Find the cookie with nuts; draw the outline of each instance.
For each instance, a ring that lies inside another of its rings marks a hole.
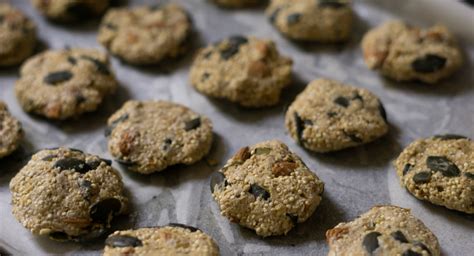
[[[65,22],[76,22],[82,19],[92,18],[96,17],[100,15],[106,10],[109,5],[110,0],[41,0],[31,0],[32,5],[38,9],[40,13],[49,19],[56,21]]]
[[[21,123],[15,118],[11,115],[5,103],[0,100],[0,159],[8,155],[9,155],[19,147],[21,141],[24,136],[24,134]]]

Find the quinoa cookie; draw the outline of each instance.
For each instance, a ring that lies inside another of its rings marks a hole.
[[[215,3],[220,6],[230,8],[239,8],[251,6],[254,6],[258,4],[266,2],[263,0],[211,0]]]
[[[61,21],[77,21],[82,18],[92,17],[101,15],[106,9],[109,5],[109,0],[43,0],[31,0],[32,3],[43,15],[52,20]]]
[[[103,18],[98,35],[98,41],[112,53],[128,63],[141,65],[154,64],[159,62],[166,58],[173,58],[177,57],[185,51],[187,47],[187,42],[192,30],[191,20],[185,10],[180,6],[176,4],[168,4],[164,5],[146,6],[130,8],[111,9]]]
[[[145,174],[161,171],[172,165],[181,164],[190,165],[202,159],[210,150],[213,138],[211,121],[206,117],[197,113],[182,105],[166,101],[127,101],[124,106],[109,118],[106,133],[109,137],[108,146],[110,153],[120,162],[128,166],[129,170]]]
[[[181,224],[171,223],[166,226],[160,227],[143,228],[132,230],[117,231],[109,236],[105,242],[104,256],[121,255],[157,255],[170,256],[181,255],[204,256],[219,256],[219,249],[213,239],[199,229]]]
[[[266,12],[271,22],[281,33],[289,38],[300,41],[338,42],[349,40],[352,31],[353,15],[349,0],[294,0],[290,1],[286,0],[272,0]]]
[[[333,80],[323,79],[319,79],[310,83],[303,92],[299,94],[286,113],[285,122],[287,128],[292,138],[296,140],[299,144],[308,149],[317,152],[326,152],[335,151],[350,147],[356,146],[370,142],[386,134],[388,130],[388,126],[385,109],[379,99],[372,93],[368,90],[347,85]]]
[[[10,154],[18,148],[23,137],[24,133],[20,122],[16,119],[10,114],[6,105],[4,102],[0,101],[0,159]]]
[[[20,104],[25,111],[41,115],[50,119],[67,119],[72,117],[76,117],[83,113],[96,110],[106,96],[115,92],[117,86],[117,82],[110,68],[107,55],[99,51],[91,49],[67,49],[61,50],[47,51],[39,54],[29,59],[21,68],[20,73],[20,77],[15,86],[16,95]]]
[[[10,186],[12,197],[13,214],[22,225],[36,235],[46,235],[55,240],[67,240],[82,241],[95,238],[103,234],[110,225],[110,222],[114,216],[124,213],[127,207],[127,199],[123,194],[123,186],[120,174],[110,166],[112,161],[103,159],[97,156],[88,154],[76,149],[62,148],[42,150],[33,155],[30,161],[16,175],[11,181]]]
[[[462,56],[457,44],[453,36],[445,26],[439,25],[424,29],[408,25],[400,21],[389,21],[367,32],[362,41],[362,48],[366,64],[371,69],[379,70],[384,75],[395,80],[400,81],[418,80],[427,83],[433,84],[444,78],[448,77],[461,67],[462,63]]]
[[[259,143],[250,147],[245,147],[239,150],[226,164],[221,170],[212,175],[210,185],[213,196],[220,208],[222,215],[226,217],[231,221],[256,231],[257,235],[265,237],[270,236],[287,234],[296,224],[306,221],[313,213],[321,201],[324,188],[324,184],[305,164],[298,156],[290,151],[286,145],[279,141],[273,140]]]
[[[19,10],[6,3],[0,3],[0,67],[5,66],[11,66],[19,64],[32,54],[35,48],[36,42],[36,27],[34,23]]]
[[[433,233],[418,219],[411,214],[409,209],[402,208],[388,205],[389,206],[376,206],[356,219],[347,223],[341,223],[326,232],[327,241],[330,248],[328,256],[347,255],[355,256],[376,255],[428,256],[440,256],[440,247],[437,239]]]
[[[395,162],[395,167],[401,183],[406,189],[418,199],[425,200],[437,205],[441,205],[445,207],[470,214],[474,214],[474,143],[471,139],[457,135],[448,134],[446,135],[438,135],[430,138],[417,140],[412,143],[403,151]]]
[[[190,75],[190,82],[198,91],[208,96],[218,98],[223,98],[241,105],[245,107],[262,107],[274,105],[278,103],[282,89],[289,85],[291,81],[292,64],[292,60],[286,57],[280,55],[272,41],[261,40],[254,37],[233,36],[217,43],[206,47],[200,51],[191,68]]]

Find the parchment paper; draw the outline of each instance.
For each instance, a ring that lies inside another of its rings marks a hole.
[[[71,121],[53,122],[26,114],[21,109],[14,95],[13,85],[18,75],[18,68],[0,70],[0,99],[6,101],[11,111],[23,124],[26,134],[21,149],[12,156],[0,161],[0,246],[16,255],[43,255],[47,254],[90,255],[100,254],[103,247],[103,239],[89,244],[60,243],[32,235],[15,220],[11,213],[9,182],[32,151],[46,147],[69,146],[110,158],[103,133],[107,117],[117,109],[128,99],[165,99],[184,104],[212,119],[215,129],[215,143],[208,159],[218,161],[215,166],[204,160],[192,166],[177,166],[160,173],[144,176],[129,172],[114,162],[122,174],[132,206],[131,214],[114,222],[114,229],[134,228],[178,222],[196,226],[212,236],[220,247],[222,255],[326,255],[328,249],[325,239],[325,231],[342,221],[350,221],[376,204],[393,204],[411,209],[439,238],[444,255],[472,255],[474,247],[474,218],[417,200],[400,187],[392,163],[401,150],[414,139],[441,133],[458,133],[474,138],[474,82],[473,75],[474,45],[474,11],[460,2],[449,0],[411,0],[399,1],[387,0],[355,1],[354,8],[358,16],[351,42],[341,45],[297,44],[282,37],[269,23],[263,14],[264,8],[237,10],[222,10],[204,0],[176,0],[188,9],[193,18],[196,30],[194,49],[233,34],[248,34],[275,40],[282,53],[291,56],[295,61],[293,86],[284,92],[281,104],[275,107],[261,110],[246,110],[229,103],[210,99],[198,93],[189,85],[187,76],[193,53],[182,59],[155,67],[139,68],[127,65],[113,58],[113,67],[120,82],[119,92],[96,112]],[[275,137],[288,144],[326,184],[323,202],[312,217],[285,236],[262,239],[251,231],[230,223],[220,213],[210,194],[208,179],[210,173],[218,169],[241,147]],[[369,89],[378,95],[385,104],[391,126],[390,133],[384,138],[365,146],[330,154],[313,154],[299,147],[285,132],[283,121],[284,109],[310,80],[321,77],[328,77]],[[371,27],[391,18],[401,18],[418,25],[445,24],[456,34],[465,53],[465,65],[455,76],[438,85],[433,86],[414,83],[397,83],[384,79],[364,65],[359,44],[362,35]],[[37,22],[43,45],[50,48],[77,47],[100,47],[95,39],[98,21],[84,22],[79,25],[60,25],[47,22],[30,6],[27,0],[11,0]],[[131,5],[156,1],[128,1]]]

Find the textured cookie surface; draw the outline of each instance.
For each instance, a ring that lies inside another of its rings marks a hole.
[[[288,58],[281,56],[278,52],[273,42],[258,39],[253,37],[235,36],[223,40],[215,44],[208,46],[200,51],[194,62],[190,72],[190,80],[192,85],[200,92],[209,96],[219,98],[223,98],[246,107],[261,107],[274,105],[278,103],[282,89],[290,84],[291,78],[292,61]]]
[[[117,231],[109,236],[105,242],[104,256],[121,255],[161,255],[168,256],[181,255],[204,256],[215,256],[219,255],[219,249],[213,239],[209,236],[196,228],[180,224],[174,224],[172,223],[167,226],[162,227],[142,228],[134,230],[129,230]]]
[[[343,84],[334,80],[320,79],[310,83],[302,93],[298,95],[296,99],[290,106],[286,113],[285,122],[287,128],[292,138],[296,140],[299,144],[306,148],[316,152],[325,152],[334,151],[367,143],[372,141],[387,133],[388,129],[385,110],[382,104],[375,95],[365,89]]]
[[[339,42],[347,40],[350,36],[352,28],[353,17],[349,0],[294,0],[290,1],[286,0],[272,0],[266,12],[269,17],[271,23],[284,35],[292,39],[304,41]]]
[[[127,201],[123,194],[123,186],[121,176],[110,166],[111,162],[93,155],[87,154],[75,149],[59,148],[42,150],[32,156],[31,160],[18,173],[10,182],[10,187],[12,198],[13,214],[22,225],[36,235],[47,235],[54,240],[74,240],[79,241],[92,239],[101,235],[109,225],[113,216],[123,213],[126,209]]]
[[[252,6],[265,2],[264,0],[210,0],[212,1],[216,3],[216,4],[224,7],[235,8],[239,8],[243,7]]]
[[[412,143],[403,151],[395,162],[395,167],[401,183],[409,192],[419,199],[423,200],[452,209],[472,214],[474,213],[474,142],[468,138],[461,136],[448,134],[435,136],[431,138],[417,140]]]
[[[17,149],[24,135],[22,127],[19,121],[10,114],[6,105],[4,102],[0,101],[0,158],[4,157],[10,154]]]
[[[0,66],[10,66],[19,64],[33,53],[36,43],[36,28],[33,22],[22,13],[22,12],[8,4],[4,3],[0,3]]]
[[[169,166],[180,164],[192,164],[204,157],[209,152],[212,142],[212,123],[208,118],[193,111],[188,108],[178,104],[166,101],[129,101],[119,110],[109,118],[107,132],[109,139],[108,146],[111,153],[118,161],[128,166],[130,170],[146,174],[163,170]]]
[[[446,27],[439,25],[424,29],[416,27],[410,26],[400,21],[389,21],[369,31],[364,37],[362,41],[362,48],[365,61],[368,67],[372,69],[378,69],[384,75],[398,81],[417,80],[427,83],[435,83],[444,78],[449,76],[461,67],[462,63],[462,56],[453,36]]]
[[[284,235],[298,223],[306,221],[313,213],[321,201],[324,188],[324,183],[313,173],[309,169],[299,157],[290,151],[287,146],[279,141],[274,140],[259,143],[250,147],[241,148],[226,164],[220,171],[213,174],[211,178],[211,189],[213,196],[220,208],[222,215],[226,217],[231,221],[254,230],[261,236]]]
[[[335,228],[331,229],[326,232],[327,241],[330,248],[328,256],[347,255],[357,256],[374,255],[391,255],[414,256],[436,256],[440,255],[440,248],[436,237],[422,222],[411,214],[409,209],[406,209],[395,206],[375,206],[370,210],[351,222],[338,224]]]
[[[109,4],[109,0],[43,0],[31,0],[32,4],[45,16],[50,19],[54,20],[63,21],[78,21],[81,19],[97,16],[103,13]]]
[[[127,62],[134,64],[151,64],[156,63],[166,58],[173,58],[184,52],[186,48],[186,42],[191,32],[191,22],[185,10],[178,5],[174,4],[165,4],[167,5],[145,6],[131,8],[111,9],[105,16],[102,22],[98,36],[98,41],[112,53]]]
[[[15,86],[16,95],[20,104],[25,111],[41,115],[50,119],[65,119],[77,116],[85,112],[90,112],[96,110],[105,97],[112,93],[116,90],[117,84],[114,75],[110,69],[107,55],[99,51],[91,49],[72,49],[70,50],[63,50],[47,51],[39,54],[26,61],[21,68],[20,77]]]

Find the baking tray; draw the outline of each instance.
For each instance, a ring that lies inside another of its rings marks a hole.
[[[254,110],[243,109],[230,103],[210,99],[196,92],[188,83],[188,74],[193,52],[181,59],[154,67],[138,68],[122,63],[114,58],[112,63],[120,83],[118,93],[102,105],[99,111],[85,115],[77,120],[53,122],[24,113],[15,99],[13,85],[18,76],[18,67],[0,71],[0,99],[6,101],[11,111],[23,124],[26,136],[20,150],[6,159],[0,161],[0,246],[16,255],[44,255],[48,254],[99,255],[103,247],[103,240],[85,244],[55,242],[43,237],[33,236],[16,221],[11,213],[9,182],[31,153],[38,149],[63,145],[81,149],[110,159],[103,133],[107,117],[129,99],[163,99],[178,102],[210,117],[214,123],[215,141],[210,154],[206,159],[192,166],[177,166],[160,173],[146,176],[131,173],[114,163],[123,176],[132,207],[131,214],[114,222],[114,229],[134,228],[178,222],[196,226],[212,236],[219,245],[222,255],[326,255],[328,247],[325,241],[325,231],[341,222],[351,220],[376,204],[393,204],[410,209],[438,236],[444,255],[469,255],[473,249],[474,222],[473,217],[417,200],[400,187],[392,163],[401,150],[414,139],[449,132],[474,137],[474,80],[473,75],[474,45],[474,10],[458,1],[430,0],[393,1],[389,0],[355,1],[354,8],[357,15],[353,37],[349,43],[336,45],[298,44],[284,38],[272,27],[263,14],[264,7],[240,10],[221,9],[204,0],[182,0],[177,2],[185,6],[192,16],[196,32],[193,37],[194,53],[196,48],[234,34],[247,34],[274,40],[282,53],[294,59],[294,81],[291,88],[284,91],[281,103],[276,107]],[[259,238],[252,231],[231,223],[221,215],[210,193],[208,179],[210,174],[221,167],[240,147],[269,139],[278,139],[289,145],[326,184],[323,201],[312,217],[305,223],[299,225],[286,236]],[[391,125],[389,134],[380,140],[364,146],[329,154],[315,154],[302,149],[285,133],[283,110],[305,86],[309,81],[322,77],[332,78],[369,89],[379,96],[385,105]],[[375,72],[368,70],[363,61],[359,43],[362,36],[369,28],[391,18],[401,18],[418,25],[446,24],[456,35],[464,51],[465,63],[461,71],[451,78],[438,85],[426,85],[415,83],[396,83],[382,78]],[[27,0],[11,1],[36,21],[42,43],[48,48],[79,47],[100,47],[95,39],[98,21],[85,22],[79,25],[60,25],[47,22],[32,8]],[[127,1],[130,6],[156,1]]]

